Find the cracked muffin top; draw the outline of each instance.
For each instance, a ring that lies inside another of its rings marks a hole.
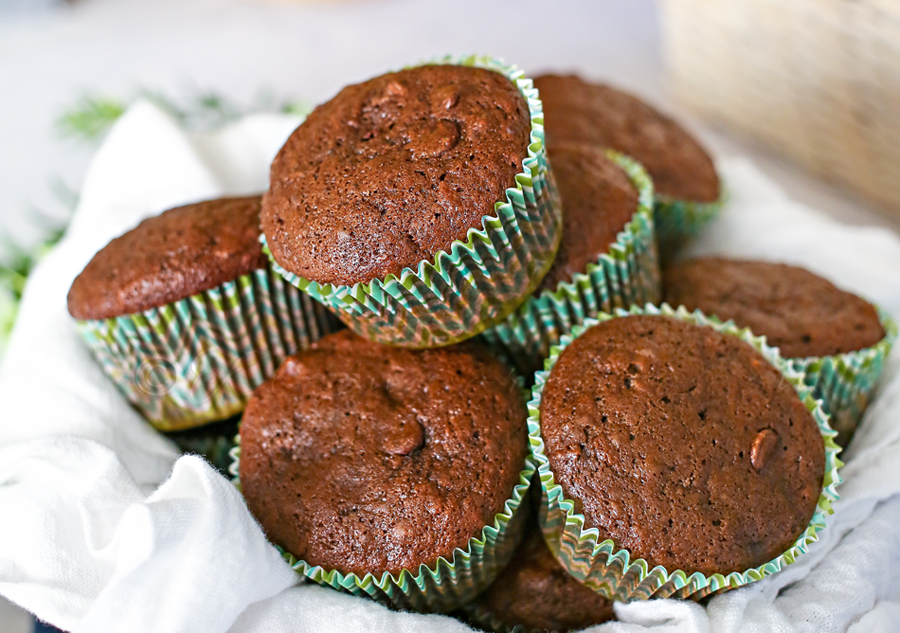
[[[401,273],[404,268],[416,268],[421,261],[433,261],[438,252],[448,249],[455,240],[465,240],[468,229],[481,228],[483,215],[493,215],[495,203],[504,199],[506,189],[515,186],[515,174],[520,173],[530,139],[531,122],[527,103],[517,88],[505,75],[485,69],[451,65],[427,65],[395,72],[344,88],[332,99],[316,108],[289,138],[272,163],[270,188],[263,200],[262,227],[275,261],[298,276],[324,284],[350,285]]]

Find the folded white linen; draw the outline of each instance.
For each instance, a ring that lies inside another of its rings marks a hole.
[[[92,162],[76,216],[65,239],[37,269],[26,290],[19,319],[0,372],[0,398],[6,412],[0,420],[0,594],[62,629],[79,632],[198,633],[397,631],[465,632],[467,626],[448,617],[396,613],[369,601],[301,583],[269,544],[234,488],[199,457],[179,457],[173,445],[143,422],[94,364],[66,313],[65,297],[72,280],[99,247],[145,217],[172,205],[222,194],[261,191],[266,187],[269,161],[298,121],[288,116],[255,116],[213,134],[189,135],[150,103],[139,103],[118,122]],[[900,609],[900,511],[900,356],[892,355],[876,403],[870,408],[847,456],[841,502],[812,552],[774,577],[712,599],[707,606],[670,600],[616,606],[620,621],[596,627],[596,631],[762,632],[894,630]],[[736,159],[719,165],[732,193],[723,216],[697,242],[693,250],[774,259],[800,263],[900,315],[900,238],[888,230],[844,226],[790,200],[747,161]]]

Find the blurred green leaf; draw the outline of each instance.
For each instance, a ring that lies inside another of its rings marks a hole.
[[[104,135],[118,118],[123,114],[127,107],[126,103],[118,99],[96,95],[85,95],[74,105],[63,113],[57,122],[57,126],[62,136],[85,142],[95,141]]]

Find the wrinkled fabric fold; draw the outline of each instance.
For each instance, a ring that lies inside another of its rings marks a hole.
[[[266,188],[269,162],[298,121],[288,116],[255,116],[211,134],[188,135],[155,106],[141,102],[124,115],[99,149],[85,182],[79,208],[65,240],[39,265],[27,287],[19,321],[0,372],[0,534],[0,594],[64,630],[100,632],[258,633],[380,631],[447,633],[470,630],[452,618],[395,612],[373,602],[303,583],[268,543],[233,486],[198,457],[179,457],[173,445],[144,422],[93,362],[65,309],[65,297],[72,280],[99,247],[143,218],[174,205],[223,194],[251,194]],[[706,607],[687,601],[664,600],[616,606],[619,620],[589,630],[630,633],[637,631],[707,633],[889,630],[900,611],[900,541],[894,529],[900,518],[900,355],[894,353],[887,361],[881,384],[844,459],[841,501],[809,554],[776,575],[712,599]],[[844,226],[792,201],[748,163],[737,158],[719,164],[731,194],[727,205],[694,244],[692,251],[779,260],[802,265],[900,316],[900,237],[887,230]]]

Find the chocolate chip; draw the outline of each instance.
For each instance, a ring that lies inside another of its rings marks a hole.
[[[460,139],[460,133],[459,126],[453,121],[442,119],[435,122],[414,133],[410,133],[411,139],[407,145],[407,149],[411,151],[414,158],[420,159],[428,157],[435,157],[440,155],[456,146]]]
[[[412,453],[423,446],[425,442],[425,436],[423,427],[416,421],[403,423],[395,429],[385,434],[382,439],[382,448],[386,452],[393,455],[408,455]]]
[[[757,472],[761,472],[777,444],[780,436],[773,430],[768,428],[760,431],[754,439],[751,449],[751,464]]]

